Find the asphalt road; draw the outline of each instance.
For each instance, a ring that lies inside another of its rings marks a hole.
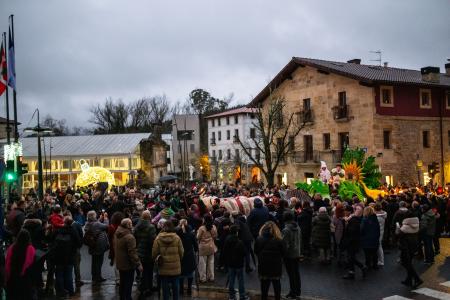
[[[436,263],[431,266],[426,266],[420,261],[415,260],[415,264],[425,283],[416,291],[412,291],[399,283],[405,278],[405,271],[397,262],[399,252],[393,251],[385,256],[385,266],[379,270],[371,271],[364,280],[358,272],[355,280],[349,281],[342,279],[344,272],[334,261],[332,265],[322,265],[315,259],[301,263],[302,295],[307,299],[330,299],[341,300],[356,299],[373,300],[377,299],[396,300],[416,299],[421,300],[433,299],[450,300],[450,239],[441,239],[441,254],[436,257]],[[90,282],[90,257],[86,249],[82,248],[82,279],[87,282],[73,299],[118,299],[116,287],[114,283],[114,272],[105,255],[105,262],[103,266],[103,275],[107,280],[102,286],[92,286]],[[226,275],[216,272],[216,282],[202,287],[200,295],[196,295],[194,299],[227,299],[227,294],[219,291],[224,288],[226,281]],[[258,299],[259,283],[256,271],[246,276],[246,289],[250,291],[253,299]],[[282,296],[288,292],[288,276],[284,274],[282,280]],[[148,299],[157,299],[156,296]]]

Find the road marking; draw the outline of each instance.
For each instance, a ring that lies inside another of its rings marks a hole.
[[[446,281],[448,282],[444,282],[439,285],[442,285],[448,287],[450,287],[450,281]]]
[[[450,300],[450,294],[427,288],[419,288],[421,289],[413,290],[412,292],[420,294],[437,299],[442,300]]]
[[[413,299],[403,297],[398,295],[394,295],[394,296],[387,297],[382,299],[383,300],[411,300]]]

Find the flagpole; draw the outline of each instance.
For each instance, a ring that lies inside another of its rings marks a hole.
[[[6,85],[5,95],[6,101],[6,123],[7,139],[7,143],[9,146],[11,142],[10,138],[11,132],[10,124],[9,105],[9,97],[8,84],[8,80],[7,78],[5,83]],[[5,56],[5,61],[7,67],[7,57],[6,53],[7,49],[6,36],[6,32],[3,32],[3,41]]]
[[[14,75],[14,83],[15,81],[13,92],[13,102],[14,122],[14,140],[17,144],[19,138],[18,129],[17,110],[16,90],[17,86],[16,85],[16,74],[15,74]],[[14,31],[14,18],[13,20],[14,15],[10,15],[11,25],[11,35],[14,47],[14,56],[15,54],[15,50]],[[15,72],[15,70],[14,69],[14,74]]]

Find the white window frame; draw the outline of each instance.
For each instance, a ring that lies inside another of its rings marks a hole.
[[[420,89],[419,99],[420,103],[419,101],[420,108],[425,109],[431,109],[432,107],[432,99],[431,90],[429,89]],[[422,94],[425,93],[423,92],[428,93],[429,97],[429,105],[423,105],[422,102]]]
[[[380,107],[394,107],[394,91],[393,86],[380,86]],[[391,99],[391,103],[387,104],[383,102],[383,90],[389,90],[390,92]]]

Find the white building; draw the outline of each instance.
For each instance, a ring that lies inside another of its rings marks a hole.
[[[167,161],[167,173],[175,173],[174,164],[173,148],[172,145],[173,139],[172,134],[161,134],[161,137],[163,141],[167,144],[167,151],[166,155]]]
[[[252,124],[256,123],[255,110],[251,108],[241,107],[216,114],[206,117],[208,121],[209,154],[211,165],[211,180],[221,182],[235,182],[248,183],[260,181],[261,175],[259,168],[255,167],[253,163],[245,153],[238,141],[237,137],[243,141],[250,142],[251,138],[256,136],[256,127]],[[260,155],[256,149],[252,149],[251,154],[254,158]]]

